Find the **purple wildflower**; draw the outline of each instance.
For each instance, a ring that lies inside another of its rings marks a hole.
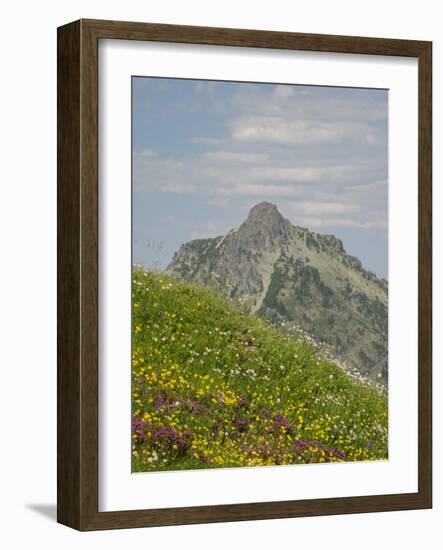
[[[248,426],[248,422],[247,419],[241,418],[237,418],[234,420],[234,424],[237,429],[238,432],[242,432],[246,431]]]
[[[279,413],[274,416],[272,424],[269,430],[271,434],[272,433],[276,435],[282,433],[290,433],[292,429],[292,424],[285,418],[283,414]]]
[[[314,448],[324,452],[326,459],[333,460],[333,459],[346,461],[347,459],[345,453],[339,449],[325,445],[325,444],[318,441],[307,441],[299,439],[294,440],[295,452],[299,455],[305,452],[312,453],[311,449]]]
[[[153,440],[162,443],[168,447],[176,446],[179,451],[184,451],[190,446],[191,442],[192,433],[190,430],[186,430],[181,434],[175,429],[169,426],[161,426],[154,430],[152,434]]]
[[[145,441],[146,437],[146,433],[147,429],[149,429],[151,425],[148,423],[144,422],[141,418],[135,417],[134,417],[132,421],[132,433],[136,435],[138,441],[141,442]]]

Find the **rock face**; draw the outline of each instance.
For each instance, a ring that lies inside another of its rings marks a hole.
[[[339,359],[366,376],[387,381],[388,325],[388,287],[386,281],[363,269],[359,260],[347,254],[341,241],[332,235],[321,235],[292,224],[280,214],[275,205],[265,202],[255,205],[240,227],[232,230],[224,236],[194,240],[182,245],[167,268],[168,272],[174,276],[213,287],[219,292],[238,302],[244,310],[255,313],[292,332],[302,329],[333,350]]]

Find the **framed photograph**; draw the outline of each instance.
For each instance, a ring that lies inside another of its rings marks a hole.
[[[80,530],[90,530],[430,508],[432,504],[431,331],[432,83],[431,42],[90,20],[81,20],[58,28],[58,522]]]

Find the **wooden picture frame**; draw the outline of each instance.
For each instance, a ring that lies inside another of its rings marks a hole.
[[[423,41],[322,35],[93,20],[80,20],[58,28],[58,435],[58,522],[80,530],[93,530],[340,514],[427,508],[432,507],[432,376],[431,371],[432,335],[432,151],[432,43]],[[418,492],[413,493],[192,507],[108,512],[98,512],[98,184],[98,43],[100,39],[131,40],[311,51],[412,57],[418,58],[419,116],[418,124],[419,258],[418,457]]]

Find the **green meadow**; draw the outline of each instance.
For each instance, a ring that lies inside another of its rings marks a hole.
[[[378,386],[359,382],[321,356],[307,341],[285,334],[259,318],[240,312],[232,302],[219,296],[212,290],[171,278],[165,274],[137,269],[133,271],[132,292],[132,461],[133,471],[168,470],[376,460],[387,460],[388,413],[386,392]]]

